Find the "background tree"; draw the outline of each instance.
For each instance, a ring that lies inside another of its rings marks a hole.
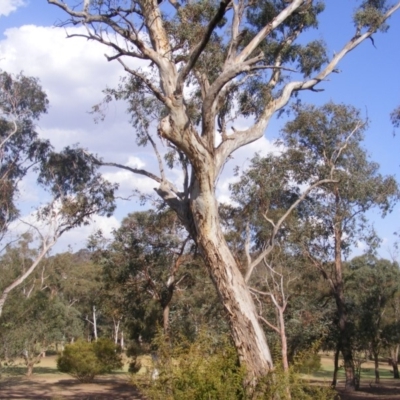
[[[129,214],[123,221],[120,228],[115,233],[112,241],[104,250],[95,251],[93,258],[103,269],[104,297],[109,307],[113,309],[119,317],[124,319],[130,331],[131,337],[136,343],[148,344],[157,332],[159,324],[163,327],[166,337],[172,332],[192,337],[193,325],[197,325],[197,330],[206,321],[200,318],[198,309],[202,307],[206,310],[214,308],[208,300],[215,298],[215,294],[209,287],[209,280],[201,262],[194,254],[193,243],[189,242],[185,231],[174,213],[170,210],[159,211],[150,210]],[[212,317],[207,322],[212,326]]]
[[[15,292],[11,296],[9,301],[0,320],[0,328],[1,351],[0,358],[9,361],[15,359],[23,358],[25,364],[27,368],[27,375],[31,376],[35,364],[39,363],[42,357],[44,357],[47,350],[53,347],[55,343],[61,343],[65,340],[65,336],[71,326],[79,324],[78,315],[64,304],[58,297],[51,298],[48,292],[36,289],[28,295],[21,296]]]
[[[40,166],[38,182],[46,188],[51,196],[48,203],[38,209],[35,216],[37,224],[26,223],[36,235],[36,237],[40,244],[40,250],[27,269],[13,281],[4,286],[0,295],[0,317],[5,302],[10,292],[23,283],[32,273],[40,262],[63,234],[73,228],[81,225],[88,224],[91,217],[96,214],[110,216],[115,207],[114,200],[114,191],[116,186],[108,183],[96,172],[97,168],[86,155],[79,150],[67,148],[60,153],[50,152]]]
[[[371,352],[374,359],[375,367],[375,382],[379,383],[380,379],[379,370],[379,356],[384,346],[384,338],[381,334],[391,322],[389,308],[399,292],[400,277],[400,273],[398,264],[388,260],[380,259],[370,255],[360,257],[350,260],[345,276],[345,284],[349,299],[348,302],[352,304],[352,314],[350,318],[356,325],[355,329],[358,331],[358,335],[364,343],[364,350]]]
[[[175,211],[197,245],[209,270],[228,315],[233,339],[241,361],[246,367],[250,379],[263,375],[272,367],[272,358],[251,296],[236,261],[226,243],[220,223],[215,191],[217,179],[228,158],[235,150],[262,137],[272,115],[286,105],[292,96],[300,91],[313,89],[335,70],[338,63],[346,54],[375,33],[400,6],[399,1],[390,7],[386,1],[375,2],[363,1],[354,16],[355,34],[330,60],[322,42],[317,40],[305,43],[296,40],[307,30],[318,26],[318,15],[323,9],[323,3],[306,0],[295,0],[288,3],[274,0],[268,1],[224,0],[219,3],[211,1],[182,2],[171,0],[169,11],[163,13],[157,0],[115,1],[93,1],[88,7],[78,8],[73,1],[47,0],[52,4],[65,11],[74,25],[81,24],[88,30],[82,36],[110,46],[109,60],[118,60],[129,75],[120,90],[108,92],[108,101],[113,97],[127,100],[140,143],[153,145],[159,160],[159,174],[114,163],[108,163],[98,160],[100,164],[118,166],[148,177],[156,182],[158,195]],[[167,157],[170,167],[175,161],[182,166],[184,179],[180,190],[169,180],[150,128],[156,125],[158,134],[173,148]],[[237,130],[237,119],[243,116],[255,118],[249,129]],[[148,69],[133,68],[127,58],[148,61]],[[183,90],[190,84],[192,91]],[[217,141],[217,132],[223,141]]]
[[[370,161],[365,151],[361,146],[362,134],[366,127],[366,123],[361,118],[358,111],[351,107],[329,103],[319,108],[311,106],[301,106],[295,109],[295,118],[284,127],[283,139],[296,166],[292,171],[292,179],[299,184],[303,183],[309,176],[318,177],[330,175],[334,165],[333,177],[335,182],[324,184],[310,196],[312,200],[309,204],[309,218],[300,237],[303,248],[303,252],[321,273],[329,286],[336,303],[338,316],[337,323],[339,338],[338,345],[343,356],[346,375],[346,387],[353,390],[356,386],[352,353],[351,335],[348,329],[349,321],[345,294],[343,272],[343,258],[359,240],[363,240],[373,247],[376,243],[376,237],[368,227],[365,218],[365,212],[374,207],[380,209],[384,215],[391,209],[398,196],[398,188],[395,180],[392,176],[385,177],[379,174],[377,164]]]
[[[50,142],[40,139],[35,129],[35,122],[42,114],[47,112],[48,100],[37,79],[32,77],[27,77],[22,74],[15,76],[0,70],[0,202],[0,231],[2,239],[10,223],[20,214],[16,203],[18,196],[18,185],[28,172],[40,163],[45,157],[50,148]],[[6,245],[2,242],[2,246]]]

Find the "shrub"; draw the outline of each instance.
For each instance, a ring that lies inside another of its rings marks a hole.
[[[300,400],[328,400],[333,399],[335,394],[330,388],[314,386],[305,381],[292,369],[286,374],[279,365],[275,366],[274,372],[269,374],[260,380],[256,388],[245,386],[246,372],[244,368],[239,366],[236,350],[228,338],[223,336],[214,336],[202,330],[193,343],[181,337],[173,343],[168,343],[162,335],[157,337],[155,343],[158,347],[157,356],[154,366],[158,373],[151,372],[145,377],[136,375],[132,376],[133,382],[140,387],[143,393],[151,400],[268,400],[276,398],[283,400],[293,399]]]
[[[321,369],[321,357],[318,353],[314,352],[309,352],[311,353],[302,355],[301,359],[296,359],[295,369],[297,373],[298,372],[306,374],[310,374],[317,371]]]
[[[114,342],[106,338],[101,338],[96,342],[92,342],[93,349],[96,356],[102,366],[102,373],[109,373],[114,370],[122,368],[121,350],[119,346],[116,346]]]
[[[60,372],[64,372],[69,374],[82,382],[91,382],[98,375],[111,372],[111,371],[122,367],[121,356],[113,342],[107,339],[100,339],[96,342],[90,343],[82,340],[78,340],[74,344],[66,345],[62,354],[57,361],[57,367]]]
[[[158,372],[151,371],[147,377],[133,376],[134,383],[138,385],[149,399],[158,400],[187,400],[207,399],[230,400],[244,398],[242,382],[245,376],[243,368],[239,367],[236,351],[227,338],[216,337],[202,331],[192,344],[186,337],[177,337],[174,344],[167,342],[162,335],[156,337],[155,344],[158,348],[154,363],[154,368]]]

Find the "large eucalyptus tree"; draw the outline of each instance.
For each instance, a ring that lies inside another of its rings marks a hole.
[[[226,244],[220,224],[215,193],[218,178],[225,163],[234,151],[262,137],[273,114],[285,106],[293,95],[302,90],[312,90],[332,73],[345,55],[382,28],[390,16],[400,8],[400,2],[363,0],[354,16],[354,34],[338,53],[329,59],[323,43],[318,40],[308,42],[298,41],[305,31],[318,26],[318,16],[324,9],[322,1],[302,0],[285,1],[277,0],[213,0],[189,1],[171,0],[167,3],[156,0],[95,0],[82,2],[76,1],[47,0],[64,11],[70,16],[68,23],[85,27],[78,36],[102,43],[110,49],[108,60],[117,60],[128,74],[124,84],[118,91],[109,91],[109,97],[126,98],[141,144],[151,144],[158,155],[159,173],[108,163],[148,177],[157,183],[156,193],[176,212],[201,251],[229,317],[232,335],[241,360],[250,376],[256,377],[266,373],[273,366],[271,355],[250,293],[236,261]],[[172,148],[167,158],[170,164],[175,161],[182,166],[184,177],[182,187],[178,188],[169,180],[150,128],[155,126],[158,134]],[[238,117],[252,117],[249,128],[239,129]]]

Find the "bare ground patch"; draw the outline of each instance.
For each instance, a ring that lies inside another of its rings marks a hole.
[[[61,400],[65,399],[84,400],[103,400],[107,399],[112,400],[126,399],[137,400],[144,400],[135,387],[130,384],[124,376],[118,375],[102,376],[97,378],[91,383],[80,383],[76,380],[66,375],[51,374],[45,375],[35,375],[30,378],[22,377],[18,377],[18,379],[11,379],[3,383],[0,389],[0,400],[17,399],[42,399]]]
[[[396,400],[400,400],[400,381],[396,380],[387,380],[385,379],[379,384],[368,382],[361,382],[361,386],[359,391],[352,393],[347,393],[344,391],[344,387],[339,386],[337,389],[341,400]]]

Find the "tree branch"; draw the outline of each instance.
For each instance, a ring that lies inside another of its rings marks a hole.
[[[267,248],[260,253],[257,257],[252,263],[248,269],[245,276],[245,281],[248,282],[251,277],[252,273],[254,269],[272,250],[275,244],[275,240],[276,236],[282,225],[292,212],[306,197],[310,192],[319,186],[328,183],[333,183],[338,181],[331,179],[324,179],[316,182],[308,187],[303,193],[288,209],[282,216],[274,226],[273,230],[269,239]]]
[[[183,91],[183,86],[186,78],[196,63],[199,57],[208,43],[211,36],[215,28],[222,19],[225,14],[226,10],[231,3],[232,0],[221,0],[218,11],[217,12],[212,19],[209,24],[204,35],[200,41],[190,52],[188,61],[179,74],[176,87],[176,94],[181,95]]]

